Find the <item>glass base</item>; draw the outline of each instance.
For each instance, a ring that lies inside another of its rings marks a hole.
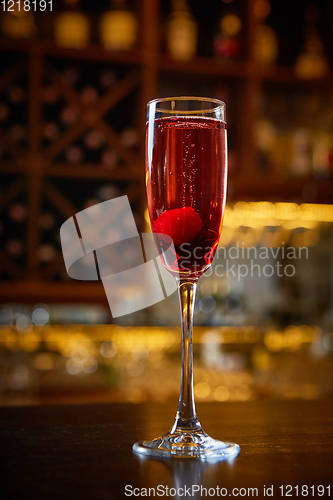
[[[208,436],[203,430],[187,432],[186,431],[178,432],[170,432],[161,437],[149,441],[147,440],[133,444],[133,451],[142,455],[158,457],[193,458],[201,460],[220,460],[234,457],[239,454],[240,448],[237,444],[230,442],[225,442],[216,440]]]

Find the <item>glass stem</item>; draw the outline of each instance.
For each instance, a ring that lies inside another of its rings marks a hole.
[[[193,349],[192,342],[193,314],[197,284],[196,280],[192,281],[188,280],[178,280],[178,291],[180,303],[181,313],[182,345],[182,357],[181,386],[179,404],[175,423],[172,432],[177,431],[181,432],[199,430],[200,424],[197,418],[195,408],[193,385]]]

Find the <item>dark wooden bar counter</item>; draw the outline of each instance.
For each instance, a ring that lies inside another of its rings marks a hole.
[[[146,493],[142,488],[156,488],[161,485],[160,493],[166,493],[166,487],[173,488],[197,485],[203,489],[191,497],[188,490],[179,490],[184,496],[174,496],[175,490],[169,490],[174,498],[236,497],[253,498],[283,498],[287,496],[297,497],[318,498],[333,498],[333,401],[260,401],[239,403],[215,403],[198,405],[198,415],[206,432],[217,438],[235,441],[241,446],[241,454],[232,461],[209,464],[190,459],[182,460],[160,461],[136,457],[131,450],[132,444],[139,439],[157,436],[167,431],[173,422],[176,405],[150,404],[138,405],[120,404],[60,405],[0,408],[0,442],[1,470],[0,496],[1,500],[18,499],[120,499],[129,497],[138,498],[137,493]],[[301,494],[303,485],[308,487],[308,495]],[[151,489],[150,497],[154,497]]]

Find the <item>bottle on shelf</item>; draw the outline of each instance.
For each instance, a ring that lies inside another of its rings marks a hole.
[[[24,246],[23,241],[15,238],[10,238],[6,243],[6,252],[10,257],[14,258],[18,258],[24,255]]]
[[[317,23],[320,16],[320,12],[315,6],[309,6],[306,10],[305,17],[306,21],[305,40],[302,50],[296,60],[295,67],[295,72],[299,77],[304,79],[321,78],[326,76],[329,71],[329,63],[325,53],[325,46],[317,28]]]
[[[43,263],[48,263],[54,261],[56,257],[57,253],[56,247],[50,243],[42,243],[37,249],[37,253],[39,260]]]
[[[291,162],[289,166],[290,173],[295,176],[305,177],[311,174],[311,170],[312,164],[311,159],[311,134],[309,129],[306,126],[293,129],[291,136],[292,149],[292,153]]]
[[[166,27],[166,42],[168,55],[175,60],[186,61],[191,59],[195,56],[197,51],[198,31],[198,25],[187,4],[186,0],[173,0],[173,9],[168,19]]]
[[[231,60],[239,58],[242,53],[243,48],[241,39],[242,25],[242,21],[236,10],[231,6],[224,5],[221,18],[220,18],[218,30],[214,38],[213,47],[214,56],[220,60]],[[224,1],[225,5],[233,2],[228,2]]]
[[[260,172],[264,173],[269,171],[272,166],[272,160],[273,154],[277,131],[275,126],[270,120],[266,118],[257,120],[254,124],[254,142],[256,147],[257,153],[257,160]]]
[[[266,172],[277,177],[282,178],[290,173],[288,169],[291,162],[292,151],[291,138],[291,132],[289,124],[291,122],[290,113],[287,96],[284,93],[274,90],[265,89],[260,100],[259,111],[259,115],[254,124],[254,142],[257,153],[257,161],[259,170],[264,173]]]
[[[314,99],[313,93],[305,90],[303,92],[295,91],[291,94],[291,99],[290,103],[291,107],[291,129],[290,133],[291,143],[291,155],[289,167],[289,174],[300,177],[309,177],[312,173],[312,152],[314,111],[312,102]]]
[[[64,11],[58,14],[55,19],[54,32],[55,41],[59,46],[73,48],[82,48],[88,45],[90,36],[90,28],[88,16],[79,11],[79,0],[64,0],[65,6]]]
[[[21,223],[26,221],[28,215],[28,211],[26,205],[22,203],[18,202],[14,202],[9,206],[8,211],[8,215],[12,223]]]
[[[84,150],[80,147],[76,145],[72,145],[66,149],[64,153],[64,155],[66,162],[70,165],[78,165],[83,163],[85,157]]]
[[[125,0],[111,0],[111,10],[102,14],[100,22],[100,39],[101,43],[106,50],[117,51],[127,51],[133,48],[137,39],[137,20],[135,14],[129,9]]]
[[[325,128],[318,130],[314,134],[313,140],[312,161],[313,176],[316,177],[325,178],[329,176],[332,170],[333,162],[333,151],[332,128],[331,130]]]
[[[265,67],[275,64],[278,54],[278,38],[274,29],[266,24],[267,18],[270,14],[271,8],[270,4],[268,0],[256,0],[254,4],[254,14],[258,23],[255,29],[255,58],[257,63]]]
[[[101,153],[100,160],[101,167],[106,170],[111,170],[116,168],[118,164],[118,158],[117,154],[113,149],[109,148],[105,148]]]
[[[333,111],[332,94],[329,99],[325,94],[325,104],[330,101],[330,105],[318,106],[316,114],[317,119],[314,121],[312,154],[312,164],[313,176],[319,178],[326,178],[331,175],[333,164],[333,140],[332,136],[333,124]]]
[[[14,38],[33,39],[37,34],[37,27],[35,23],[35,15],[33,10],[25,11],[20,8],[19,2],[12,2],[11,9],[5,10],[5,9],[1,12],[0,21],[0,25],[2,33],[5,37]]]

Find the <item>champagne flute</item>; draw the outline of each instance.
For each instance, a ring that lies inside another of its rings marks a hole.
[[[181,389],[178,409],[173,427],[167,434],[152,440],[146,440],[133,445],[134,452],[157,457],[174,457],[206,459],[220,459],[236,455],[241,450],[237,444],[215,440],[204,433],[196,414],[193,387],[193,360],[192,335],[194,302],[198,278],[211,266],[221,233],[226,197],[227,175],[227,148],[225,103],[216,99],[196,97],[172,97],[152,100],[148,103],[146,133],[146,180],[148,208],[153,233],[164,267],[176,278],[181,312],[182,347]],[[172,242],[174,246],[173,258],[164,250]]]

